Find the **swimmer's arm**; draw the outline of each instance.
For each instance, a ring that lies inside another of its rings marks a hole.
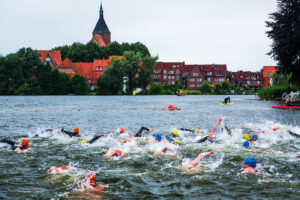
[[[196,132],[193,130],[184,128],[180,128],[179,130],[192,132],[192,133]]]
[[[73,133],[74,132],[67,131],[62,128],[61,131],[61,132],[66,134],[71,137],[72,137]]]
[[[170,147],[166,146],[161,150],[160,149],[159,153],[164,153],[168,150],[174,153],[174,155],[178,155],[177,154],[176,150]]]
[[[121,144],[124,144],[128,142],[129,140],[130,142],[132,138],[128,138],[123,140],[119,141],[121,140],[117,141]]]
[[[208,137],[212,138],[212,136],[214,132],[217,127],[222,121],[221,117],[213,127],[212,129],[208,135]]]
[[[213,152],[207,152],[203,153],[200,153],[194,160],[189,163],[189,165],[190,165],[194,166],[199,164],[199,163],[204,157],[209,156],[215,153]]]

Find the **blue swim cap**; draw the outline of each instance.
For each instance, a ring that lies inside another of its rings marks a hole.
[[[248,165],[250,167],[256,167],[256,160],[254,158],[248,157],[250,158],[246,158],[244,161],[244,164]]]
[[[160,134],[156,134],[155,137],[156,142],[157,141],[161,141],[161,135]]]
[[[244,141],[242,145],[243,147],[248,148],[249,148],[250,145],[248,141]]]

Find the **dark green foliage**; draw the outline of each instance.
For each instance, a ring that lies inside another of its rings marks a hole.
[[[206,81],[204,81],[200,89],[201,93],[204,94],[210,94],[212,92],[212,88],[211,84]]]
[[[164,86],[162,84],[158,83],[153,83],[155,84],[151,84],[148,92],[150,95],[156,95],[163,94],[163,92]]]
[[[85,95],[89,93],[90,89],[84,77],[79,75],[80,74],[76,74],[72,77],[71,82],[71,88],[73,93],[77,95]]]
[[[271,21],[266,21],[267,25],[271,30],[267,31],[267,36],[273,40],[271,47],[273,47],[269,53],[275,60],[279,62],[277,67],[277,71],[284,74],[288,74],[292,73],[290,81],[296,83],[300,86],[300,27],[300,19],[299,15],[300,11],[300,0],[277,0],[278,4],[278,11],[274,13],[270,14]]]
[[[275,86],[282,85],[286,85],[288,84],[288,80],[289,80],[291,76],[284,74],[280,74],[279,72],[275,72],[272,76],[272,85]]]
[[[260,99],[272,99],[281,98],[281,96],[285,93],[290,93],[292,91],[296,92],[299,89],[296,86],[289,84],[285,85],[283,85],[273,86],[259,90],[257,94]]]

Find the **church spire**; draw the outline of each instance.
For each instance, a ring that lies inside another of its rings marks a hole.
[[[109,29],[108,28],[104,19],[102,3],[101,1],[100,8],[100,15],[97,23],[94,29],[93,33],[110,33]]]

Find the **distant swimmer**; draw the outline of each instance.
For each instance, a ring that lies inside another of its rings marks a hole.
[[[275,152],[275,150],[273,149],[269,149],[256,147],[252,147],[250,146],[250,142],[248,141],[244,141],[242,144],[243,147],[250,150],[265,151],[271,152]]]
[[[295,133],[289,130],[288,129],[288,133],[294,137],[296,138],[300,138],[300,134]]]
[[[186,164],[185,165],[184,167],[188,169],[193,169],[191,168],[197,167],[197,166],[204,157],[213,155],[215,153],[211,151],[212,152],[207,152],[201,153],[193,160],[190,162]]]
[[[214,142],[212,138],[212,136],[215,131],[217,127],[222,121],[221,117],[213,127],[209,134],[203,138],[197,141],[197,143],[204,143],[206,141],[210,141],[208,142],[212,143]]]
[[[149,128],[142,126],[136,134],[135,132],[133,136],[136,137],[142,137],[143,130],[144,131],[152,132],[155,130],[151,128]]]
[[[178,145],[180,144],[180,140],[175,137],[175,138],[168,135],[166,135],[166,138],[170,143]]]
[[[64,166],[57,167],[55,166],[51,166],[49,170],[47,170],[51,173],[59,174],[66,173],[68,172],[67,168]]]
[[[97,185],[96,182],[96,175],[93,173],[88,173],[85,178],[85,181],[86,185],[91,186],[93,190],[100,191],[104,189],[105,188],[109,187],[109,185],[108,184],[104,185]]]
[[[103,157],[106,158],[120,157],[124,156],[121,150],[117,149],[115,150],[110,150],[105,153]]]
[[[13,151],[17,153],[26,153],[28,152],[27,148],[28,148],[29,143],[27,139],[23,139],[19,144],[17,142],[6,139],[1,139],[0,142],[10,144]]]
[[[193,129],[195,130],[185,128],[181,128],[178,130],[185,131],[193,133],[199,133],[199,129],[197,128]]]
[[[177,153],[176,150],[170,147],[166,146],[162,148],[158,153],[158,154],[162,154],[166,152],[167,151],[171,151],[176,157]]]
[[[71,137],[81,137],[79,134],[79,129],[80,128],[76,127],[74,128],[74,132],[64,130],[64,128],[61,129],[61,132],[66,134],[70,136]]]
[[[228,96],[229,97],[225,98],[223,103],[225,104],[230,103],[230,97]]]
[[[260,170],[256,169],[256,160],[254,158],[248,157],[250,158],[246,158],[244,161],[244,166],[243,164],[244,169],[241,173],[245,174],[246,173],[260,173]]]

